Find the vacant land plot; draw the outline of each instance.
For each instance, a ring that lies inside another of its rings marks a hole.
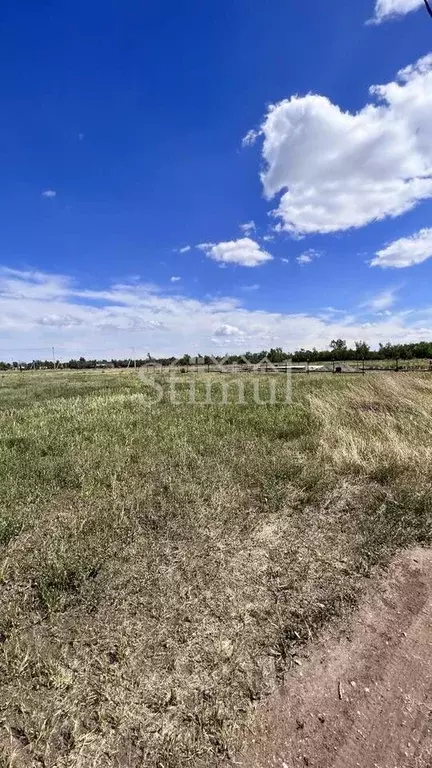
[[[174,405],[164,400],[149,408],[142,382],[132,373],[39,373],[5,374],[0,381],[0,766],[80,767],[135,766],[169,768],[214,766],[236,748],[256,702],[278,684],[299,649],[335,613],[340,614],[355,603],[365,578],[399,547],[430,542],[432,530],[432,378],[431,374],[295,377],[293,405],[215,404],[208,406]],[[188,375],[184,376],[184,400],[189,397]],[[199,391],[205,376],[199,374],[194,379]]]

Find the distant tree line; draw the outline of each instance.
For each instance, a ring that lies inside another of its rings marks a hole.
[[[313,362],[363,360],[391,360],[432,359],[432,342],[422,342],[407,344],[380,344],[378,349],[374,350],[364,341],[355,342],[354,347],[348,347],[345,340],[341,339],[331,340],[330,349],[324,350],[302,348],[292,353],[286,352],[280,347],[273,348],[254,353],[250,352],[225,356],[192,355],[186,354],[180,359],[173,357],[165,357],[155,358],[148,354],[146,358],[133,360],[129,358],[119,359],[88,359],[82,357],[64,362],[49,360],[34,360],[30,362],[0,362],[0,370],[52,369],[57,368],[82,369],[127,368],[133,366],[140,367],[153,364],[167,366],[176,363],[183,366],[194,365],[211,365],[216,359],[219,363],[223,360],[227,363],[241,363],[245,361],[252,363],[257,363],[266,358],[272,363],[281,363],[289,359],[297,363]]]

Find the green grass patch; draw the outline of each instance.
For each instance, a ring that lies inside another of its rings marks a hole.
[[[283,404],[284,378],[276,379],[278,402],[273,406],[255,404],[253,378],[245,374],[233,379],[203,374],[181,374],[176,405],[168,401],[169,379],[161,374],[155,378],[165,397],[149,406],[149,389],[131,372],[58,372],[5,373],[0,386],[0,714],[5,732],[2,760],[9,766],[12,748],[32,765],[84,767],[121,765],[173,768],[214,766],[234,751],[256,702],[276,687],[298,649],[330,618],[352,609],[366,577],[386,562],[398,548],[431,541],[432,378],[429,374],[371,375],[365,377],[295,376],[292,405]],[[244,386],[245,403],[236,402],[239,382]],[[190,405],[191,381],[201,405]],[[262,392],[275,378],[261,376]],[[211,382],[212,405],[203,405]]]

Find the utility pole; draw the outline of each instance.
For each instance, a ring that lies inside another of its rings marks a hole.
[[[55,349],[53,345],[52,350],[53,366],[54,371],[56,367],[55,356]]]

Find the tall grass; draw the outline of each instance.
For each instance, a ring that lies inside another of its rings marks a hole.
[[[188,400],[189,375],[184,376],[182,405],[163,402],[148,408],[144,386],[133,373],[36,373],[6,374],[0,381],[0,723],[3,729],[0,746],[4,764],[55,766],[163,766],[213,766],[233,751],[257,701],[280,682],[299,649],[332,616],[355,604],[365,576],[400,547],[431,541],[432,376],[426,374],[372,375],[365,377],[296,377],[293,405],[260,406],[249,403],[190,407]],[[198,390],[205,385],[205,374],[194,377]]]

